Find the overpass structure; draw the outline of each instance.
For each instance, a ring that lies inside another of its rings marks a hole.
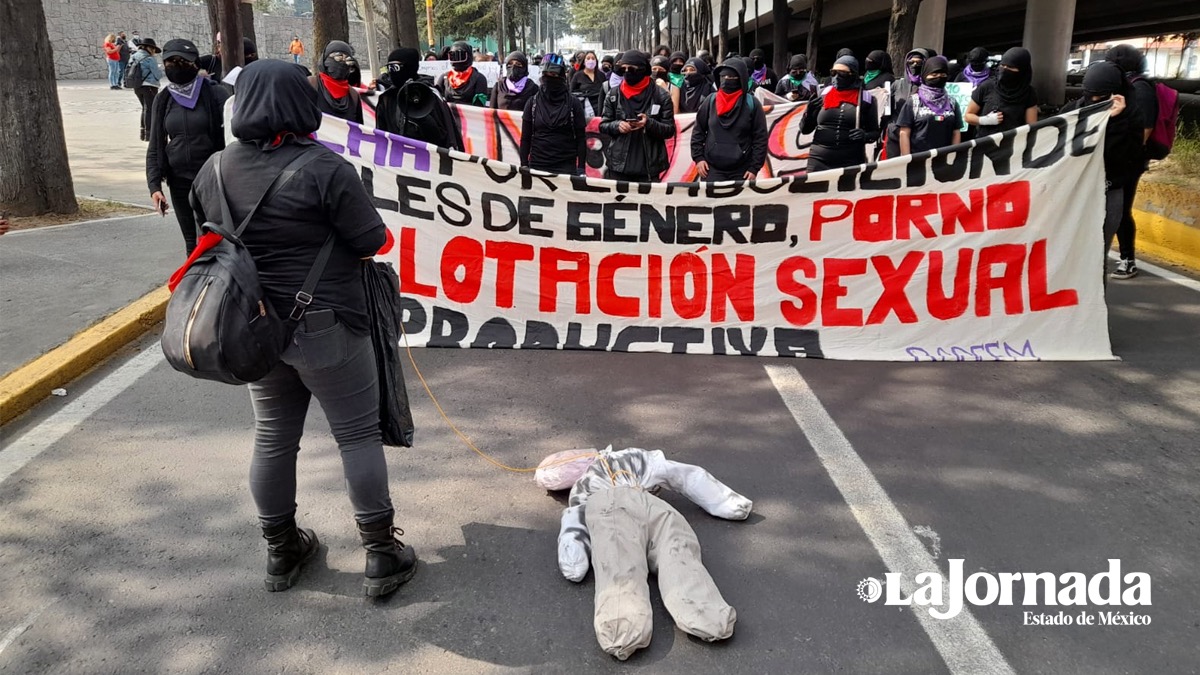
[[[1152,35],[1165,35],[1200,30],[1200,1],[1164,0],[922,0],[914,44],[932,48],[954,57],[980,45],[997,54],[1012,46],[1023,45],[1033,54],[1035,87],[1045,102],[1062,104],[1065,92],[1065,69],[1071,46]],[[892,0],[826,0],[823,11],[818,62],[822,68],[831,63],[835,50],[847,46],[862,58],[869,50],[885,48]],[[742,54],[757,46],[774,52],[772,0],[730,0],[731,14],[727,35]],[[813,0],[791,0],[785,53],[805,52]],[[744,20],[739,25],[738,10],[745,7]],[[739,44],[739,35],[745,35],[744,44]],[[719,21],[714,1],[714,16]]]

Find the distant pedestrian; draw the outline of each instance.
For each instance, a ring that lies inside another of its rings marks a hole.
[[[123,73],[124,69],[128,63],[132,52],[129,41],[124,31],[117,32],[117,39],[116,43],[119,49],[119,60],[122,73],[121,77],[123,78]],[[123,82],[119,77],[118,82],[119,86],[123,85]]]
[[[294,35],[289,47],[289,52],[292,56],[293,62],[299,64],[304,53],[304,47],[299,37]]]
[[[121,88],[122,63],[120,59],[120,48],[116,43],[116,36],[113,34],[108,34],[105,38],[103,45],[108,71],[108,78],[110,86],[110,90],[116,90]]]
[[[140,118],[140,138],[143,142],[148,140],[151,105],[158,92],[162,76],[162,72],[157,56],[160,51],[154,39],[148,38],[140,39],[138,49],[131,58],[130,68],[132,75],[131,83],[135,93],[142,107],[142,114]]]
[[[134,51],[135,49],[141,45],[142,39],[138,31],[134,30],[130,39]]]

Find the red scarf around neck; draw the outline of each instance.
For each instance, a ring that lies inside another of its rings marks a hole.
[[[326,89],[337,99],[345,98],[348,94],[350,86],[348,81],[341,81],[334,79],[325,73],[319,73],[322,82]]]
[[[453,69],[448,72],[447,77],[453,89],[460,89],[467,84],[474,72],[473,66],[471,66],[461,72]]]
[[[823,97],[823,109],[828,109],[835,108],[844,103],[857,106],[859,102],[860,89],[856,88],[847,90],[840,90],[832,87]]]
[[[627,82],[623,80],[621,86],[621,92],[625,98],[630,99],[635,97],[643,93],[651,83],[652,78],[646,76],[639,85],[631,85]]]
[[[725,116],[734,108],[741,98],[744,92],[741,90],[731,93],[729,93],[722,89],[717,91],[716,104],[716,111],[719,116]]]

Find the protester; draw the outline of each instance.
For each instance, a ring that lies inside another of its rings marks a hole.
[[[316,397],[337,443],[354,516],[366,554],[364,589],[368,596],[387,595],[414,575],[418,563],[415,551],[398,540],[380,431],[379,383],[361,274],[362,258],[372,256],[386,241],[386,229],[353,166],[307,136],[322,124],[317,93],[298,68],[284,61],[264,60],[249,65],[238,79],[238,104],[232,119],[232,134],[240,140],[219,155],[224,195],[217,185],[213,160],[206,163],[195,179],[192,200],[199,218],[220,220],[224,198],[235,220],[248,212],[279,173],[296,158],[311,153],[317,155],[266,201],[241,237],[254,259],[264,292],[279,316],[289,316],[297,304],[295,297],[327,237],[333,233],[333,249],[309,305],[278,364],[268,375],[248,386],[255,417],[255,437],[249,484],[268,549],[267,590],[284,591],[296,582],[301,566],[315,556],[320,544],[313,530],[298,528],[295,521],[297,456],[311,398]]]
[[[904,74],[892,82],[889,102],[890,110],[881,121],[881,127],[885,129],[884,149],[883,156],[890,158],[900,155],[899,138],[899,130],[895,123],[899,116],[902,108],[917,91],[921,82],[921,74],[925,61],[936,54],[932,49],[916,48],[906,53]]]
[[[687,113],[695,113],[699,111],[705,99],[716,91],[708,64],[700,58],[695,57],[688,60],[683,69],[684,83],[681,89],[680,100],[680,112]]]
[[[710,71],[715,65],[715,59],[709,51],[703,50],[697,53],[697,58],[698,58],[705,62],[705,64],[709,66]]]
[[[428,80],[419,75],[420,53],[414,48],[398,48],[390,53],[379,83],[385,89],[379,96],[376,108],[376,125],[378,129],[442,147],[463,151],[464,146],[459,125],[455,121],[449,108]]]
[[[615,56],[605,56],[602,62],[602,72],[606,72],[607,79],[602,88],[602,93],[605,98],[611,89],[621,86],[622,78],[615,65],[623,54],[618,54]],[[603,68],[605,61],[609,64],[609,68],[607,72]]]
[[[669,77],[669,58],[661,56],[654,56],[651,61],[651,75],[654,80],[656,85],[666,91],[670,97],[672,102],[672,109],[674,114],[678,114],[680,109],[680,99],[681,95],[680,88],[672,83]]]
[[[224,73],[222,67],[220,52],[221,52],[221,35],[219,31],[215,35],[213,48],[211,53],[206,55],[202,55],[198,61],[201,71],[201,75],[213,78],[215,81],[220,82]]]
[[[308,78],[311,85],[318,93],[317,102],[319,110],[323,113],[361,124],[364,120],[359,93],[351,84],[349,80],[356,67],[353,47],[344,41],[335,40],[328,43],[323,52],[318,74]]]
[[[664,44],[660,44],[655,50],[651,56],[652,58],[656,56],[670,57],[671,52],[670,47]]]
[[[715,75],[720,87],[716,94],[707,98],[697,114],[691,137],[691,154],[700,177],[710,182],[732,180],[752,180],[765,163],[767,152],[767,131],[765,113],[762,107],[749,93],[749,75],[742,59],[733,59],[717,67]]]
[[[958,144],[961,140],[962,113],[958,105],[946,92],[949,66],[947,58],[936,56],[925,61],[921,74],[922,82],[917,91],[901,109],[897,120],[900,155],[907,155]]]
[[[965,117],[968,123],[979,127],[978,134],[989,135],[1036,122],[1038,113],[1038,99],[1031,85],[1032,77],[1031,55],[1028,50],[1015,46],[1004,53],[998,71],[998,77],[984,82],[973,90]]]
[[[243,37],[243,67],[258,60],[257,48],[255,43],[249,38]]]
[[[569,93],[567,77],[571,71],[557,54],[549,54],[543,61],[541,76],[542,85],[527,103],[523,111],[521,144],[519,150],[521,165],[535,169],[560,174],[583,174],[586,168],[586,119],[582,101]]]
[[[299,64],[304,53],[304,47],[302,42],[297,35],[294,35],[288,50],[292,57],[293,63]]]
[[[994,74],[989,64],[990,55],[987,49],[983,47],[976,47],[969,52],[966,58],[967,64],[954,80],[956,82],[966,82],[977,87],[992,78]]]
[[[130,68],[136,70],[134,84],[134,91],[142,108],[142,113],[140,117],[140,140],[144,141],[148,140],[151,105],[158,91],[162,77],[161,67],[156,55],[161,51],[157,46],[154,39],[149,38],[141,38],[139,44],[139,48],[131,58]]]
[[[633,50],[624,53],[618,61],[618,69],[623,77],[620,85],[612,88],[604,100],[600,131],[611,138],[606,148],[606,178],[627,181],[656,181],[669,166],[666,142],[675,136],[673,106],[670,96],[664,89],[651,85],[649,57],[641,52]]]
[[[493,88],[489,101],[489,107],[498,109],[519,111],[524,109],[527,102],[537,93],[538,85],[531,81],[528,75],[529,71],[528,57],[523,52],[513,51],[506,59],[506,65],[507,75],[499,80]]]
[[[833,85],[823,90],[820,96],[805,109],[801,133],[814,134],[808,160],[808,173],[866,163],[866,144],[875,141],[879,134],[876,100],[864,89],[858,75],[859,65],[854,56],[843,56],[836,61],[831,71]]]
[[[169,204],[161,189],[165,179],[188,256],[196,248],[197,224],[188,197],[197,173],[211,155],[225,147],[224,104],[230,95],[227,89],[199,75],[199,51],[191,41],[173,38],[164,45],[163,58],[167,86],[155,96],[151,109],[148,146],[146,158],[146,176],[154,208],[165,215]]]
[[[686,52],[680,51],[676,51],[669,56],[668,77],[674,86],[682,88],[684,81],[682,70],[688,58]]]
[[[750,79],[754,82],[754,86],[764,88],[768,91],[773,92],[778,82],[778,76],[767,64],[765,51],[757,48],[750,52],[749,58],[751,63],[750,74]]]
[[[446,102],[486,107],[488,103],[488,87],[486,77],[473,68],[473,52],[469,42],[457,41],[449,48],[446,60],[450,61],[452,69],[438,78],[436,85]]]
[[[1105,60],[1116,64],[1124,73],[1131,86],[1132,101],[1140,115],[1143,134],[1142,156],[1137,163],[1137,170],[1131,174],[1123,186],[1122,220],[1116,232],[1120,257],[1119,263],[1110,276],[1115,279],[1128,279],[1138,275],[1135,257],[1136,224],[1133,215],[1133,205],[1141,176],[1148,167],[1148,160],[1145,156],[1145,146],[1158,120],[1159,108],[1155,84],[1145,78],[1145,56],[1141,51],[1130,45],[1118,45],[1107,50]]]
[[[572,94],[588,101],[590,105],[594,115],[599,113],[606,76],[597,70],[598,62],[595,52],[588,51],[584,55],[582,68],[570,76],[569,88]]]
[[[884,50],[874,50],[868,54],[864,64],[864,88],[870,90],[889,87],[895,80],[890,55]]]
[[[787,76],[781,78],[775,90],[776,94],[782,96],[790,101],[807,101],[817,96],[818,92],[815,80],[811,78],[808,72],[808,62],[805,54],[795,54],[791,59]]]
[[[1122,221],[1124,210],[1124,187],[1143,169],[1144,157],[1142,150],[1144,143],[1143,122],[1132,93],[1132,87],[1120,65],[1107,61],[1092,63],[1085,73],[1083,83],[1083,96],[1067,104],[1060,112],[1066,112],[1109,100],[1113,102],[1106,128],[1104,154],[1106,197],[1105,195],[1105,212],[1102,229],[1104,242],[1102,262],[1107,273],[1107,256],[1113,239]]]
[[[113,34],[109,34],[104,38],[103,48],[106,58],[107,70],[110,90],[116,90],[121,89],[121,82],[123,63],[120,56],[121,49],[117,42],[117,37]]]
[[[431,51],[428,52],[426,52],[424,59],[426,61],[435,61],[439,60],[439,55]]]

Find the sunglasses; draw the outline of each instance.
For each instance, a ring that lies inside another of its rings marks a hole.
[[[328,56],[337,62],[344,62],[353,61],[353,58],[349,54],[342,52],[334,52]]]

